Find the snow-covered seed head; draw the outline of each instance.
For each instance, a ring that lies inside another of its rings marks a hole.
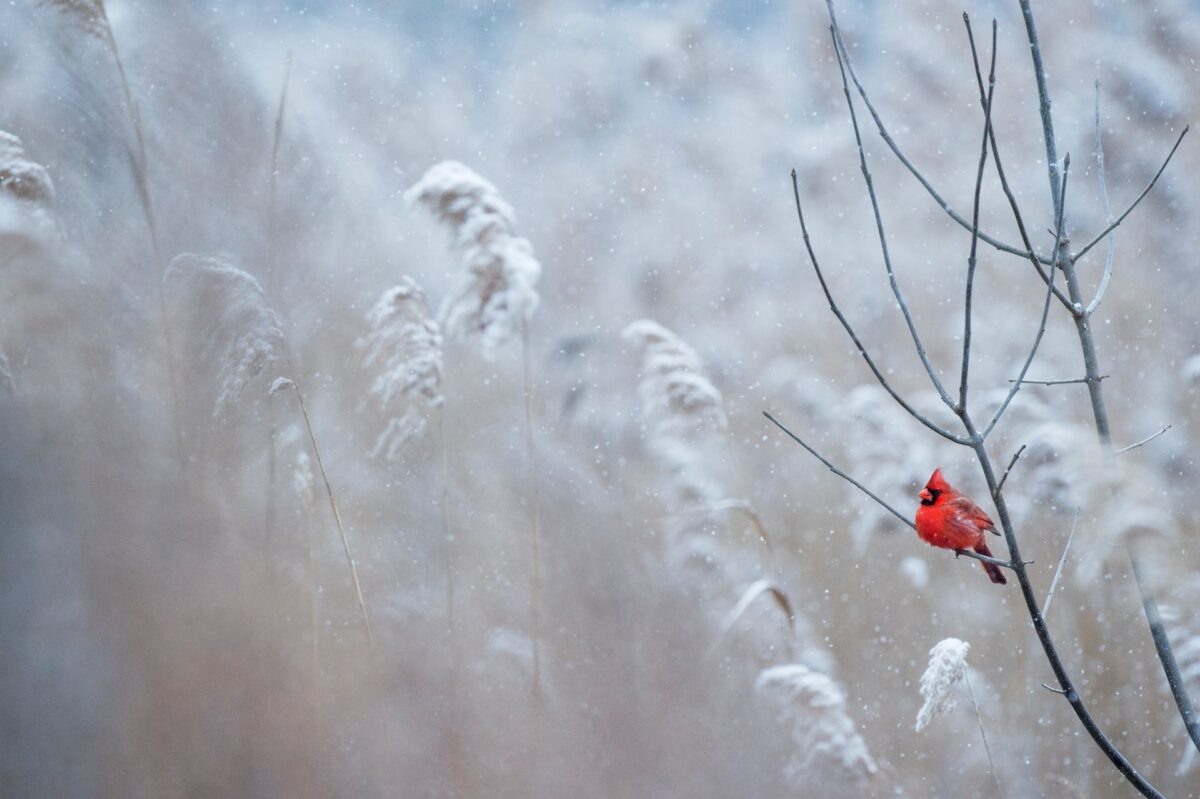
[[[58,10],[78,24],[87,33],[102,39],[108,38],[108,24],[104,0],[41,0],[41,4]]]
[[[182,254],[173,259],[163,278],[164,292],[187,324],[186,330],[196,337],[199,357],[204,365],[216,370],[220,387],[214,406],[214,416],[220,416],[236,403],[244,389],[265,369],[277,362],[284,352],[284,342],[278,317],[268,305],[261,287],[255,278],[219,256]]]
[[[917,715],[915,729],[920,731],[926,728],[932,719],[953,709],[956,704],[955,687],[965,680],[967,667],[966,658],[970,648],[970,644],[956,638],[945,638],[931,649],[928,665],[920,680],[919,693],[925,701]]]
[[[9,237],[25,243],[43,241],[55,228],[54,216],[55,198],[54,186],[45,167],[29,159],[19,138],[0,130],[0,242]]]
[[[488,357],[520,331],[536,309],[539,299],[536,286],[541,274],[541,267],[528,240],[515,235],[515,214],[491,183],[461,163],[447,160],[434,166],[404,194],[407,201],[427,209],[451,230],[456,248],[461,252],[468,273],[442,305],[438,316],[447,335],[462,340],[479,338],[483,355]]]
[[[842,773],[837,782],[844,782],[845,777],[864,782],[876,774],[878,769],[863,739],[856,731],[854,723],[847,713],[845,698],[839,686],[827,676],[800,664],[789,664],[768,668],[760,673],[755,685],[757,693],[776,705],[779,722],[790,725],[794,750],[785,769],[785,777],[792,789],[804,790],[815,771],[832,764]]]
[[[20,139],[9,133],[0,130],[0,192],[23,201],[48,209],[54,207],[55,195],[53,184],[45,167],[28,159]]]
[[[647,445],[651,452],[671,475],[674,489],[681,505],[709,504],[721,498],[724,493],[711,475],[711,464],[706,463],[702,448],[703,438],[724,430],[727,423],[721,394],[707,377],[702,361],[693,349],[672,331],[650,320],[640,320],[626,327],[621,336],[640,350],[642,363],[639,387],[642,420],[648,430]]]
[[[375,374],[370,391],[381,407],[390,415],[385,429],[378,438],[372,454],[395,460],[407,442],[419,436],[425,429],[429,412],[442,404],[442,337],[437,322],[431,318],[424,295],[417,283],[408,277],[403,277],[397,286],[387,290],[367,314],[368,333],[356,342],[356,347],[364,352],[364,367]]]
[[[711,427],[724,428],[727,424],[721,394],[706,376],[703,362],[692,348],[673,332],[651,320],[640,320],[627,326],[622,333],[622,337],[640,349],[642,356],[642,375],[639,387],[643,419],[655,428]]]

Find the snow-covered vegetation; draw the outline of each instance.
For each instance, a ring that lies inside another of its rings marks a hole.
[[[311,3],[60,1],[0,6],[0,761],[3,796],[596,797],[1131,796],[1129,786],[1090,741],[1056,686],[1016,586],[984,581],[977,564],[922,544],[909,528],[834,475],[761,416],[766,409],[906,515],[933,468],[993,513],[977,463],[892,403],[830,312],[800,239],[789,173],[795,167],[808,228],[830,290],[893,386],[938,425],[956,421],[931,389],[887,282],[822,2]],[[999,469],[1026,444],[1003,489],[1039,601],[1064,563],[1048,624],[1081,697],[1131,762],[1168,796],[1200,797],[1200,769],[1150,642],[1128,552],[1140,555],[1193,698],[1200,700],[1200,631],[1196,623],[1200,468],[1199,183],[1200,151],[1186,139],[1167,172],[1116,233],[1113,278],[1092,321],[1117,447],[1172,429],[1115,459],[1097,449],[1086,388],[1078,383],[1023,386],[986,444]],[[1061,154],[1072,153],[1067,232],[1075,250],[1106,226],[1093,150],[1097,77],[1108,197],[1119,214],[1152,177],[1200,98],[1200,14],[1193,3],[1037,2]],[[983,122],[959,4],[849,0],[836,6],[855,67],[894,138],[953,208],[969,216]],[[861,107],[860,123],[896,274],[936,370],[956,385],[969,231],[954,223],[892,155]],[[970,3],[978,32],[1000,21],[994,131],[1035,246],[1049,249],[1053,223],[1036,89],[1018,3]],[[1034,339],[1046,290],[1026,259],[979,245],[970,407],[986,420],[1004,398]],[[1056,306],[1028,378],[1054,382],[1084,375],[1073,320]],[[1020,240],[992,167],[984,178],[980,228],[1007,242]],[[1103,281],[1104,242],[1077,264],[1086,297]],[[975,712],[949,706],[968,681]]]

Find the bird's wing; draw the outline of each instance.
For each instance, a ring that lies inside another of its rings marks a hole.
[[[957,514],[964,520],[981,530],[988,531],[998,534],[993,521],[978,505],[968,498],[960,495],[951,500],[949,504],[954,507]]]

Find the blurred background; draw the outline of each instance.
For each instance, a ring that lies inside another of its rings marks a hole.
[[[988,494],[973,456],[918,425],[880,390],[827,306],[802,247],[788,172],[795,167],[807,222],[833,294],[896,389],[947,427],[956,421],[933,394],[888,287],[822,2],[127,2],[111,0],[104,25],[95,2],[17,2],[0,6],[0,131],[0,226],[0,622],[0,796],[460,796],[987,796],[1112,797],[1133,795],[1059,696],[1015,585],[993,586],[975,564],[932,549],[765,422],[766,409],[906,514],[934,467],[979,500]],[[1158,185],[1116,233],[1113,279],[1093,322],[1118,447],[1172,424],[1167,434],[1121,457],[1121,475],[1096,473],[1090,408],[1082,385],[1024,388],[988,442],[997,465],[1028,444],[1005,488],[1036,591],[1046,593],[1074,523],[1077,529],[1048,621],[1068,670],[1103,730],[1166,795],[1200,797],[1200,773],[1151,645],[1124,544],[1144,548],[1193,697],[1200,699],[1200,509],[1194,497],[1200,369],[1196,147],[1188,137]],[[849,54],[889,131],[954,209],[969,215],[982,122],[961,12],[971,13],[981,42],[993,15],[1000,25],[994,125],[1005,166],[1037,247],[1048,248],[1053,224],[1036,90],[1017,2],[838,2]],[[1109,195],[1119,212],[1145,187],[1196,108],[1200,5],[1073,1],[1037,5],[1060,152],[1072,154],[1067,231],[1076,249],[1105,227],[1095,156],[1096,79]],[[526,444],[525,358],[516,338],[485,358],[474,341],[446,337],[438,419],[391,460],[371,455],[386,424],[361,347],[368,311],[384,291],[410,275],[437,309],[465,272],[447,229],[402,196],[431,165],[459,160],[496,186],[541,265],[540,304],[528,323],[533,450]],[[888,150],[860,105],[859,118],[898,277],[936,367],[956,386],[969,232],[954,224]],[[229,412],[212,412],[223,376],[208,356],[223,319],[161,293],[168,261],[181,252],[216,254],[258,279],[288,352],[256,377]],[[1045,290],[1026,259],[980,247],[971,409],[986,420],[1018,371],[1036,331]],[[650,318],[691,345],[689,373],[719,391],[714,412],[664,431],[650,352],[621,331]],[[932,646],[948,636],[968,641],[972,695],[917,734],[918,686]],[[1084,371],[1073,323],[1056,303],[1030,378],[1077,379]],[[294,392],[266,393],[279,374],[299,384],[357,569],[375,643],[369,646],[337,527]],[[1020,240],[990,164],[980,226],[1007,242]],[[1103,243],[1078,263],[1085,296],[1092,297],[1105,265]],[[532,597],[534,510],[540,510],[539,597]],[[779,593],[743,593],[763,578]]]

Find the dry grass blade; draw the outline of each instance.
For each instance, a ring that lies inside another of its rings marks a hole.
[[[370,648],[374,652],[375,646],[373,634],[357,569],[330,481],[328,477],[303,395],[298,386],[293,380],[281,377],[275,380],[269,390],[271,394],[290,389],[295,393],[301,410],[318,469],[322,478],[328,500],[335,522],[351,576],[356,595],[356,599]]]
[[[710,656],[715,652],[738,621],[758,598],[766,594],[770,596],[774,605],[782,612],[787,622],[788,630],[787,640],[789,659],[793,657],[795,621],[796,615],[789,597],[785,590],[773,581],[766,579],[760,579],[751,584],[742,594],[739,600],[726,616],[717,637],[708,650]]]

